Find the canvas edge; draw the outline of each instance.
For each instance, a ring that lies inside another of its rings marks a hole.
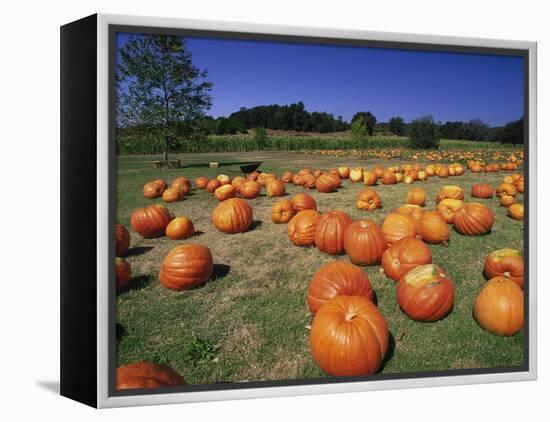
[[[537,379],[536,262],[537,247],[536,236],[536,202],[537,156],[536,152],[537,118],[536,80],[537,44],[532,41],[522,41],[368,31],[231,22],[106,14],[98,14],[97,91],[97,244],[98,283],[97,288],[97,374],[98,386],[97,404],[99,408],[244,399],[353,392],[409,388],[452,386],[457,385],[533,380]],[[426,44],[529,50],[529,187],[531,194],[529,198],[529,267],[530,280],[529,301],[529,371],[489,374],[461,375],[395,380],[382,380],[361,382],[254,388],[109,397],[109,318],[108,313],[109,291],[108,287],[109,267],[109,179],[108,174],[109,154],[108,141],[109,101],[108,84],[109,76],[108,25],[151,26],[248,33],[331,38],[359,39]]]

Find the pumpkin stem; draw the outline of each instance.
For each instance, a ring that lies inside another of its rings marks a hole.
[[[510,272],[507,271],[503,273],[504,277],[509,278],[510,278]]]
[[[345,317],[346,321],[350,321],[354,319],[357,315],[358,314],[354,312],[350,312],[345,315]]]

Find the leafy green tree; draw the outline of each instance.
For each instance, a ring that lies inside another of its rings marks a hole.
[[[514,145],[519,144],[524,144],[524,121],[523,117],[518,120],[508,123],[504,126],[501,143],[510,143]]]
[[[440,137],[438,128],[434,121],[432,116],[425,116],[413,120],[409,129],[408,147],[415,149],[438,149]]]
[[[377,120],[375,116],[369,111],[365,112],[358,112],[353,115],[351,123],[353,124],[358,118],[362,117],[367,128],[368,133],[371,137],[373,135]]]
[[[365,120],[363,116],[359,116],[352,124],[351,127],[352,139],[359,142],[359,143],[363,143],[367,141],[369,135]]]
[[[389,131],[396,135],[403,135],[405,132],[405,125],[404,121],[401,117],[397,116],[398,117],[393,117],[389,120],[388,125]]]
[[[175,135],[173,128],[180,122],[188,122],[203,116],[206,110],[211,109],[212,101],[210,93],[213,84],[207,81],[207,71],[198,69],[192,62],[190,53],[186,48],[184,38],[180,36],[145,34],[133,34],[125,45],[119,50],[120,60],[116,74],[117,80],[118,122],[121,127],[142,124],[158,127],[165,142],[164,158],[167,162],[170,141]]]

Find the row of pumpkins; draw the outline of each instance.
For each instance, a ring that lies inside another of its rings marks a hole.
[[[494,219],[491,209],[479,203],[463,203],[464,193],[459,186],[444,186],[437,196],[437,210],[423,211],[426,194],[422,189],[411,188],[407,196],[408,203],[389,215],[380,228],[371,219],[353,221],[346,213],[336,210],[320,214],[313,198],[306,193],[300,193],[291,198],[278,201],[272,208],[272,220],[276,223],[288,223],[288,237],[296,246],[315,246],[324,252],[335,255],[347,253],[352,262],[332,262],[321,268],[313,277],[307,295],[307,304],[314,318],[311,328],[311,349],[313,358],[324,371],[331,375],[364,375],[378,371],[387,351],[389,333],[384,319],[372,301],[374,294],[367,275],[357,265],[371,265],[381,263],[383,272],[392,280],[398,281],[397,298],[401,309],[414,320],[435,321],[444,317],[452,310],[454,299],[454,285],[441,268],[432,263],[431,250],[420,238],[430,243],[447,243],[450,233],[447,224],[454,224],[459,232],[466,235],[484,234],[491,229]],[[523,328],[523,258],[517,250],[504,249],[487,256],[484,273],[491,279],[479,293],[473,315],[483,328],[498,335],[513,335]],[[159,275],[160,283],[169,289],[186,290],[207,282],[213,272],[213,259],[209,247],[197,244],[182,244],[172,249],[163,260]],[[166,235],[173,239],[186,239],[194,233],[193,223],[186,217],[174,218],[163,205],[155,204],[136,211],[132,216],[131,224],[134,231],[147,238]],[[143,388],[186,383],[182,377],[169,367],[149,362],[139,362],[117,368],[117,388]],[[212,213],[213,224],[222,232],[235,233],[246,231],[252,223],[252,209],[246,200],[233,197],[226,198],[216,195],[221,202]],[[128,250],[130,237],[124,226],[116,224],[117,254],[117,291],[125,288],[132,278],[129,264],[122,258]],[[521,175],[506,176],[496,192],[501,198],[523,192],[523,179]],[[382,202],[373,189],[360,191],[356,206],[361,209],[376,209]],[[203,182],[214,193],[222,186],[235,186],[234,180],[223,177]],[[482,198],[493,197],[493,189],[489,184],[472,185],[472,196]],[[260,173],[236,186],[253,181],[261,186],[269,186],[276,178]],[[180,183],[190,189],[190,183],[184,178],[177,178],[172,185]],[[392,168],[392,174],[398,174],[399,168]],[[306,171],[298,174],[308,175],[314,173]]]

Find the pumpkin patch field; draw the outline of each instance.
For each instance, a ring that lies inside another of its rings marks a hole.
[[[425,156],[384,158],[349,154],[325,154],[263,151],[255,152],[174,155],[184,167],[160,170],[151,165],[158,156],[117,156],[117,224],[117,273],[120,277],[116,301],[116,366],[148,361],[170,372],[170,380],[192,384],[271,380],[308,379],[344,375],[391,374],[519,366],[523,364],[523,254],[524,234],[523,209],[523,168],[503,153],[495,168],[493,161],[465,161],[455,167],[447,156],[432,160]],[[251,176],[241,173],[240,164],[261,161],[260,172]],[[220,163],[218,168],[208,168],[210,162]]]

